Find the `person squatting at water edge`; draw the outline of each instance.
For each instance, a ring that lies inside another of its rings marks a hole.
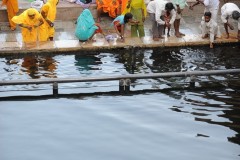
[[[92,39],[93,36],[97,33],[101,33],[103,34],[102,30],[99,25],[95,23],[94,19],[89,9],[84,9],[82,13],[80,15],[77,20],[77,25],[75,31],[75,35],[79,40],[80,42],[84,42]]]
[[[59,2],[59,0],[48,0],[47,3],[44,4],[41,9],[41,14],[45,21],[48,28],[48,33],[50,42],[51,41],[53,41],[54,33],[55,35],[54,23],[56,16],[57,10],[57,6]]]
[[[134,20],[133,19],[133,15],[130,13],[126,13],[125,15],[121,15],[115,18],[111,24],[112,27],[113,25],[116,32],[120,37],[122,42],[124,41],[124,37],[125,25],[127,23],[135,24],[139,23],[138,21]]]
[[[153,40],[155,41],[159,41],[159,38],[162,38],[164,25],[165,25],[168,27],[169,27],[174,23],[176,16],[176,12],[174,8],[173,3],[166,1],[159,0],[149,1],[147,8],[147,12],[149,13],[150,18],[152,22],[152,30]],[[171,15],[171,18],[169,22],[166,21],[161,19],[160,17],[164,16],[167,13]]]
[[[97,22],[99,23],[101,20],[101,14],[104,13],[108,13],[109,17],[114,18],[115,18],[123,12],[126,7],[126,6],[128,2],[128,0],[96,0],[97,8]]]
[[[205,6],[204,13],[207,12],[211,12],[211,15],[213,16],[211,16],[213,20],[217,23],[217,20],[218,16],[217,18],[219,7],[219,5],[220,1],[218,0],[196,0],[197,2],[190,6],[189,9],[193,10],[193,7],[199,4],[203,4]]]
[[[224,24],[224,27],[226,32],[227,38],[226,36],[227,40],[229,38],[229,34],[228,27],[232,30],[234,30],[234,27],[229,23],[229,19],[231,18],[238,21],[238,30],[237,39],[240,40],[240,10],[238,6],[236,4],[232,3],[227,3],[223,5],[221,9],[221,19]]]
[[[1,6],[1,7],[5,5],[6,5],[7,9],[8,18],[9,24],[10,29],[13,31],[16,29],[16,25],[12,20],[13,17],[16,16],[19,10],[18,5],[18,0],[3,0]]]
[[[48,29],[46,23],[44,23],[44,20],[40,13],[35,9],[34,8],[30,8],[26,10],[18,16],[14,16],[12,19],[13,22],[17,24],[21,27],[22,36],[24,44],[25,43],[30,43],[40,41],[47,41],[48,39]]]
[[[219,28],[217,24],[211,17],[211,12],[206,12],[205,11],[204,16],[202,19],[201,24],[202,38],[205,38],[210,37],[210,48],[213,48],[213,43],[215,38],[216,38],[219,31],[218,30]]]
[[[137,23],[130,23],[131,27],[131,37],[143,37],[145,36],[144,27],[144,22],[147,15],[146,6],[144,0],[129,0],[126,8],[123,13],[123,14],[127,13],[131,13],[133,15],[133,19],[137,21],[139,22]]]

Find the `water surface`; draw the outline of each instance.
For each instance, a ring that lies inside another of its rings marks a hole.
[[[200,160],[204,159],[215,160],[238,160],[240,156],[240,107],[239,81],[239,75],[226,75],[224,76],[202,76],[197,78],[198,82],[196,86],[200,89],[192,90],[181,89],[152,92],[135,93],[127,95],[105,95],[85,96],[81,95],[70,98],[63,98],[16,100],[0,101],[0,160],[7,160],[49,160],[57,159],[62,160],[77,160],[81,159],[94,160],[104,159],[109,160],[115,159],[144,160],[157,160],[161,159],[170,160],[174,159],[189,160]],[[201,49],[185,48],[166,50],[159,49],[153,50],[142,50],[131,53],[131,51],[123,51],[119,54],[111,53],[102,53],[84,56],[74,55],[62,55],[48,56],[38,55],[32,56],[0,58],[0,68],[1,80],[59,78],[120,75],[138,73],[154,73],[180,71],[223,69],[240,68],[239,47],[227,47],[210,50],[206,48]],[[118,90],[118,82],[99,82],[64,84],[60,86],[60,93],[75,93]],[[135,80],[131,86],[131,90],[157,89],[170,88],[174,86],[184,86],[188,79],[184,78]],[[51,85],[31,85],[29,86],[1,86],[0,91],[0,97],[6,97],[16,95],[38,95],[51,94]],[[221,87],[213,88],[212,85],[218,83]],[[203,80],[208,82],[203,86]]]

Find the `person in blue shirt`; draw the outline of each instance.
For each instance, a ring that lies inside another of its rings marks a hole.
[[[124,32],[125,24],[130,22],[131,23],[136,23],[137,25],[138,21],[134,21],[133,19],[133,15],[130,13],[126,13],[125,15],[121,15],[115,18],[111,24],[112,27],[113,25],[116,32],[120,37],[123,42],[124,40]]]

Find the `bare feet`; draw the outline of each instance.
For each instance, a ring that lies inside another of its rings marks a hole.
[[[208,37],[208,34],[206,34],[201,37],[204,39]]]
[[[226,34],[226,39],[229,39],[229,33]]]
[[[120,42],[125,42],[125,40],[123,36],[121,39],[120,37]]]
[[[181,38],[182,37],[180,33],[174,35],[178,38]]]
[[[234,30],[234,27],[233,26],[229,24],[229,28],[232,30]]]
[[[210,48],[213,48],[213,43],[210,43]]]
[[[159,38],[154,37],[153,40],[154,41],[159,41]]]
[[[181,36],[185,36],[185,34],[181,33],[180,31],[179,33]]]

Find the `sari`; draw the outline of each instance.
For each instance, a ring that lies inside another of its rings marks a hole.
[[[17,13],[19,11],[18,6],[18,0],[3,0],[2,3],[2,5],[6,5],[7,7],[8,18],[11,30],[15,30],[16,26],[16,25],[12,20],[12,19]]]
[[[77,20],[77,26],[75,30],[75,35],[78,39],[82,41],[86,41],[93,36],[95,32],[98,28],[95,24],[95,22],[91,13],[89,9],[84,9],[82,13],[80,15]]]
[[[128,3],[128,0],[118,0],[119,2],[118,15],[121,15],[124,11],[125,10]]]
[[[117,13],[116,13],[119,7],[119,2],[120,1],[116,0],[115,1],[115,3],[113,3],[114,0],[96,0],[97,7],[97,11],[98,10],[102,9],[104,11],[102,12],[108,13],[110,17],[115,18],[117,15]],[[102,1],[102,4],[99,2]]]
[[[18,16],[14,16],[12,19],[13,22],[17,24],[22,24],[28,26],[30,26],[32,29],[30,32],[29,29],[22,27],[21,27],[23,42],[36,42],[37,40],[42,41],[46,41],[48,40],[48,36],[47,31],[46,24],[42,24],[41,26],[35,28],[34,26],[39,24],[43,19],[41,15],[37,10],[33,8],[26,9],[23,13]],[[29,15],[30,12],[35,15],[34,19],[30,19],[28,15]]]
[[[60,0],[48,0],[46,4],[45,3],[41,9],[41,12],[44,12],[46,16],[46,18],[52,22],[54,22],[56,18],[57,9],[57,5],[59,1]],[[55,33],[55,31],[54,27],[50,26],[47,22],[49,37],[53,37]]]

